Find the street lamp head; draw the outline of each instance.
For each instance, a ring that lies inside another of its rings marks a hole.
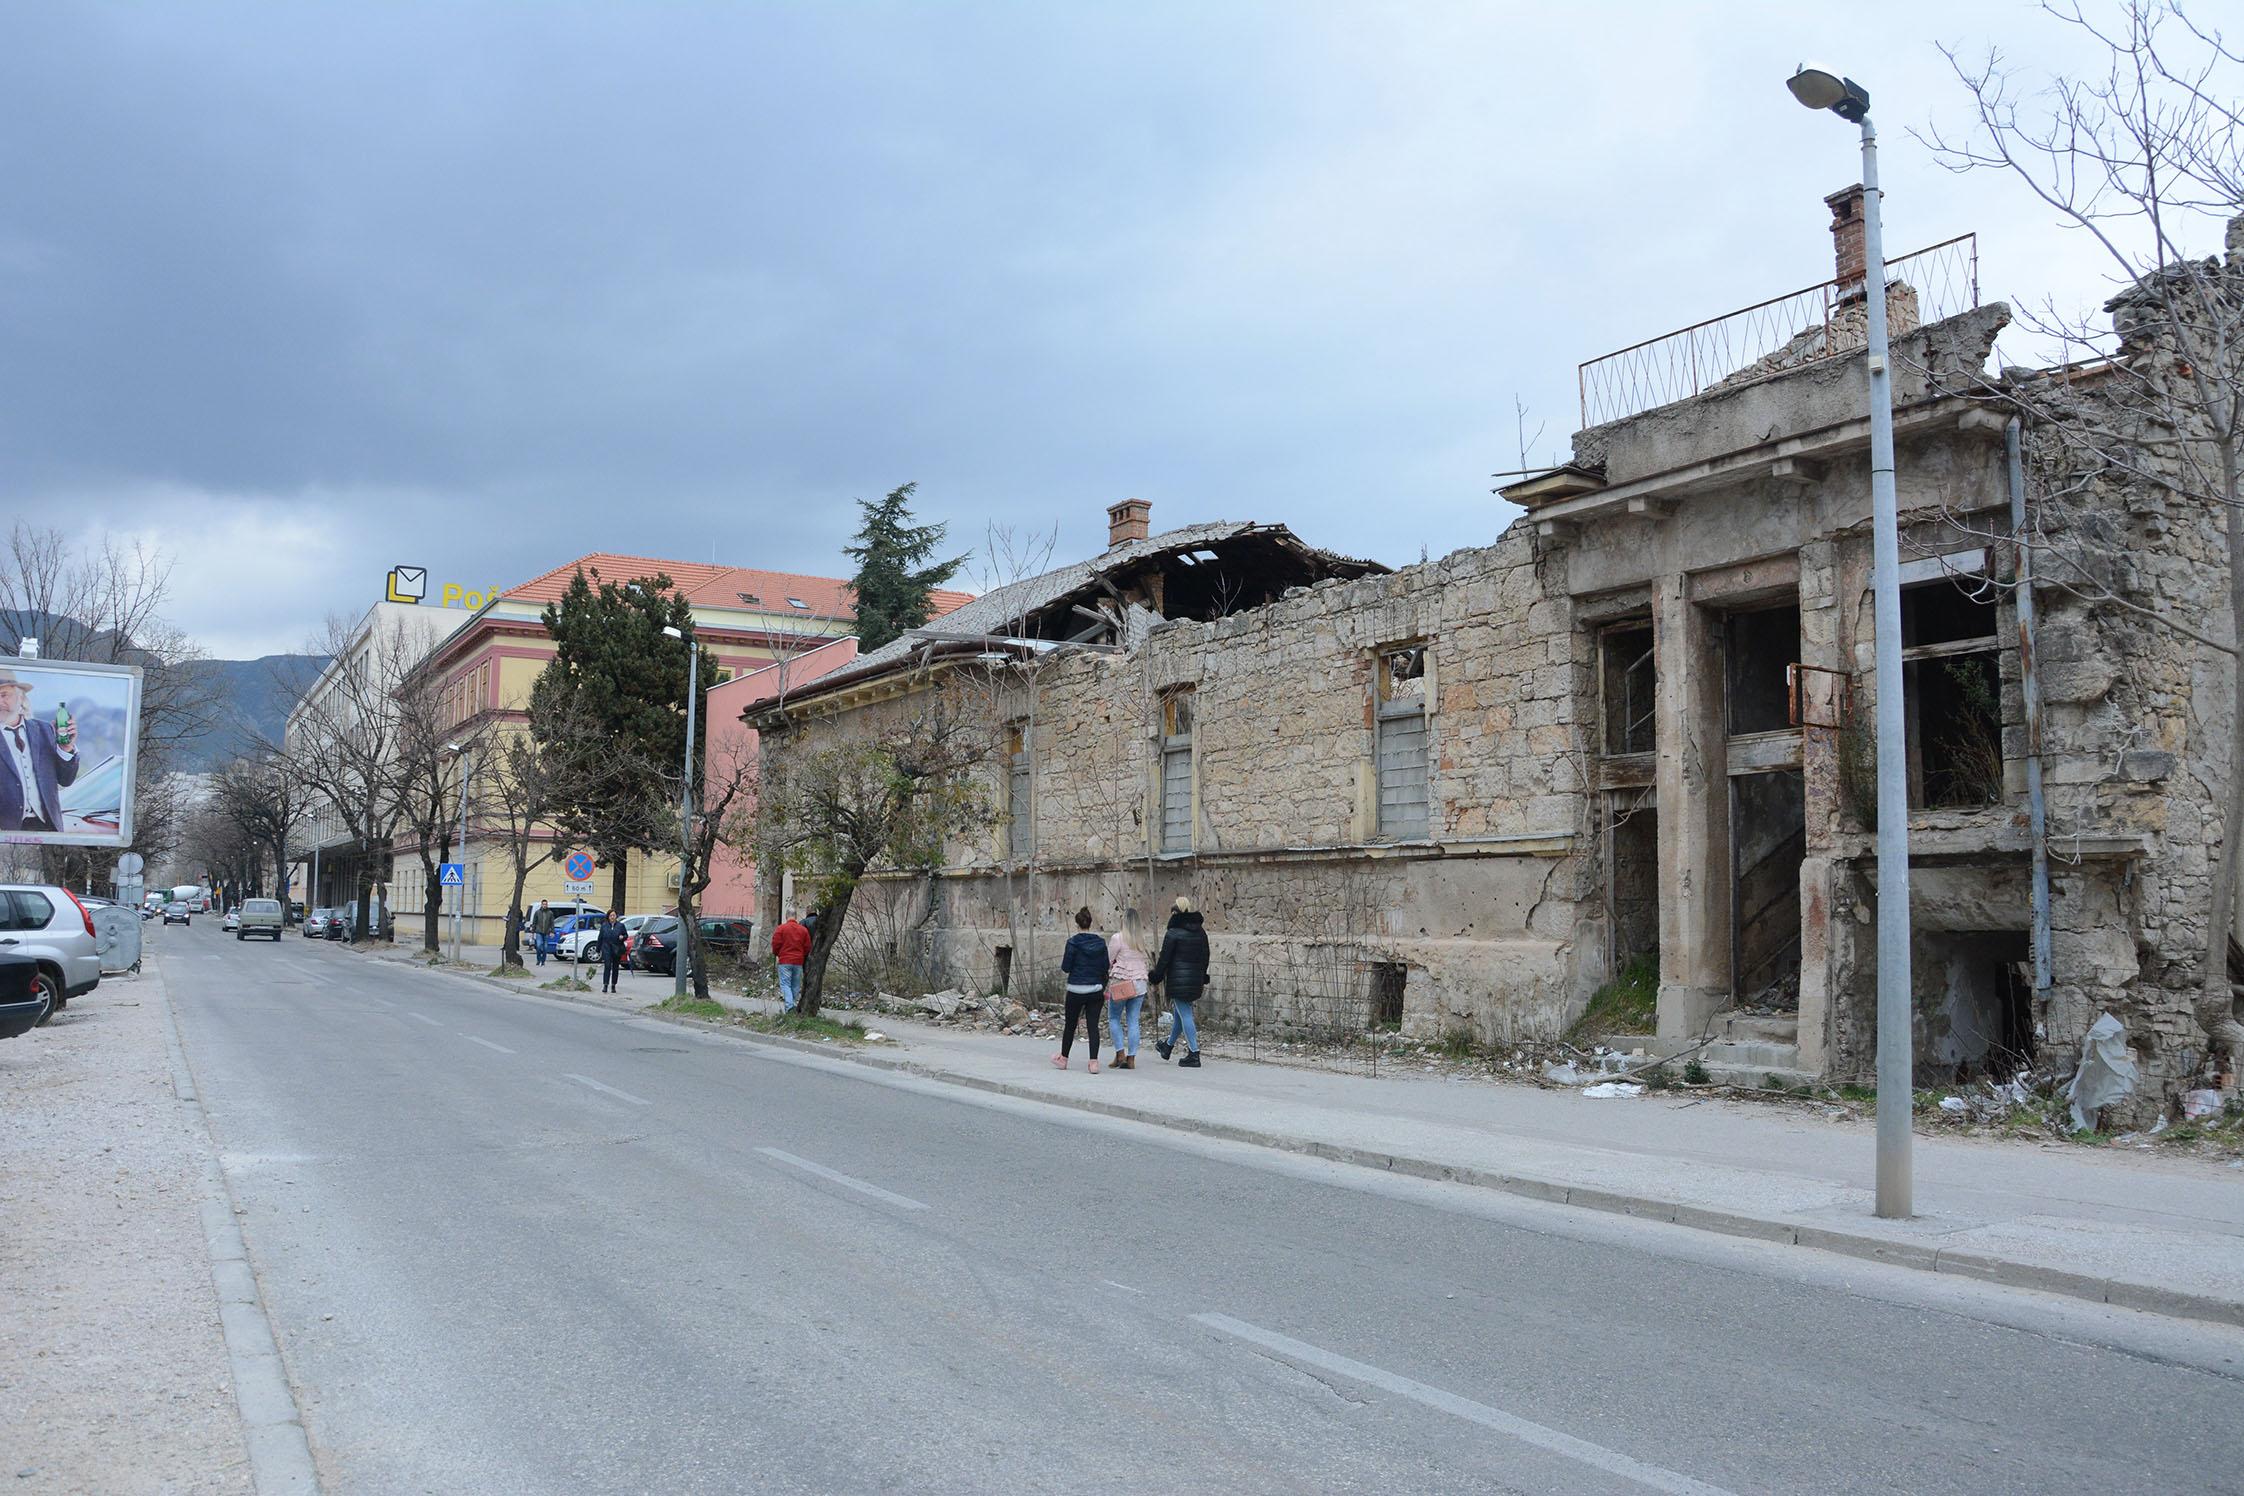
[[[1862,86],[1833,71],[1801,63],[1786,84],[1797,101],[1811,109],[1828,110],[1853,123],[1860,123],[1869,112],[1870,96]]]
[[[663,626],[661,630],[662,634],[673,639],[684,639],[684,634],[675,626]]]
[[[467,752],[465,743],[455,741],[446,743],[444,752],[452,756],[459,756]]]

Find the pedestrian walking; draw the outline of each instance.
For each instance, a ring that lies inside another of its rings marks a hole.
[[[800,1004],[804,970],[812,943],[812,931],[791,912],[774,931],[771,942],[783,1012],[794,1012]]]
[[[1209,947],[1203,926],[1203,918],[1189,898],[1180,896],[1174,903],[1157,961],[1149,973],[1149,984],[1161,986],[1171,1012],[1172,1026],[1168,1037],[1156,1044],[1162,1059],[1169,1060],[1175,1047],[1181,1044],[1186,1052],[1178,1063],[1181,1068],[1198,1068],[1201,1064],[1195,1015],[1196,1003],[1205,991],[1209,964]]]
[[[618,989],[620,967],[623,959],[627,933],[617,912],[612,909],[607,912],[598,930],[596,941],[602,969],[602,992],[613,993]]]
[[[555,924],[554,914],[546,900],[540,899],[531,919],[532,943],[536,958],[536,964],[540,967],[545,966]]]
[[[1104,1004],[1109,971],[1107,942],[1091,931],[1094,916],[1086,906],[1075,913],[1076,932],[1064,947],[1061,968],[1066,981],[1066,1010],[1060,1052],[1052,1058],[1055,1068],[1067,1069],[1078,1022],[1083,1023],[1088,1045],[1088,1072],[1099,1074],[1099,1013]]]
[[[1109,976],[1106,994],[1113,1069],[1134,1069],[1140,1042],[1140,1016],[1148,986],[1146,957],[1143,952],[1140,919],[1135,907],[1123,910],[1119,929],[1107,938]]]

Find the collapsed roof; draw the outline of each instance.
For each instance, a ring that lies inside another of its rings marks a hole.
[[[1000,586],[825,677],[796,700],[951,654],[1040,653],[1062,646],[1116,646],[1135,642],[1160,621],[1176,619],[1212,619],[1266,605],[1294,587],[1388,572],[1386,566],[1309,546],[1282,525],[1214,521],[1119,543],[1094,558]]]

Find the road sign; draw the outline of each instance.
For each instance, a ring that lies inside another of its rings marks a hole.
[[[588,851],[580,850],[569,853],[564,860],[563,869],[566,879],[573,883],[591,881],[596,865],[594,854]]]
[[[143,855],[128,851],[120,856],[116,864],[116,872],[122,879],[135,880],[144,872],[145,864]]]
[[[464,864],[456,863],[440,863],[439,882],[441,886],[450,887],[464,886]]]

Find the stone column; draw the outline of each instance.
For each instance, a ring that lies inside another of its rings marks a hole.
[[[1654,588],[1655,623],[1657,788],[1660,825],[1661,982],[1658,998],[1658,1034],[1668,1040],[1697,1039],[1711,1016],[1729,1004],[1730,889],[1727,760],[1721,672],[1712,616],[1691,602],[1684,577],[1660,577]]]

